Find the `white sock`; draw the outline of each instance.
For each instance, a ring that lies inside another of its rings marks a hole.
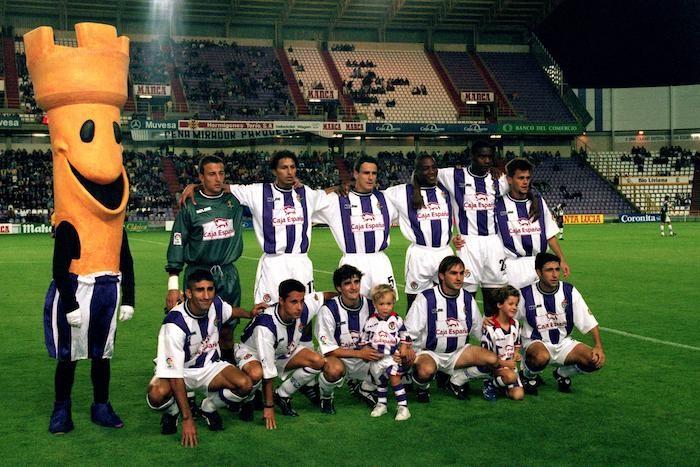
[[[251,392],[245,397],[244,402],[248,402],[253,400],[257,391],[259,390],[262,384],[262,379],[261,379],[253,386]]]
[[[238,395],[228,389],[224,389],[219,391],[213,392],[212,391],[208,392],[208,396],[202,402],[201,409],[206,412],[212,412],[224,407],[231,402],[239,403],[244,400],[244,397]]]
[[[150,400],[147,395],[147,403],[151,409],[161,412],[167,413],[171,415],[177,415],[179,412],[179,408],[174,397],[172,396],[160,406],[154,406]]]
[[[321,397],[325,398],[329,398],[333,396],[334,390],[335,388],[341,386],[344,380],[344,377],[341,377],[338,381],[332,382],[327,381],[324,374],[322,372],[318,378]]]
[[[430,381],[424,383],[422,382],[417,381],[415,378],[415,376],[412,377],[413,382],[418,388],[423,389],[429,389],[430,385]]]
[[[541,371],[535,372],[529,369],[529,368],[525,362],[523,361],[522,369],[523,371],[523,375],[528,379],[535,379],[537,375],[541,373]]]
[[[300,388],[316,377],[321,371],[308,367],[303,367],[294,371],[290,377],[281,384],[277,390],[278,395],[282,397],[289,397]]]
[[[450,383],[451,383],[457,386],[462,386],[468,382],[470,378],[467,375],[464,370],[457,370],[450,378]]]
[[[576,374],[581,373],[581,372],[577,365],[566,365],[568,366],[563,366],[558,368],[557,371],[558,374],[563,377],[569,377]]]

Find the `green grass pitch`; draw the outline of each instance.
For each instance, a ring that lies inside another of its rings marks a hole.
[[[245,424],[224,413],[225,431],[213,434],[199,423],[199,448],[190,451],[179,447],[179,436],[159,435],[159,416],[145,405],[145,388],[150,377],[166,289],[166,275],[163,268],[168,235],[164,233],[130,234],[130,242],[136,268],[137,294],[136,315],[132,321],[120,324],[112,367],[111,401],[126,423],[122,430],[103,429],[89,422],[89,407],[92,397],[88,362],[79,363],[73,395],[74,432],[64,436],[51,436],[47,429],[53,398],[54,362],[47,357],[43,342],[42,307],[51,272],[52,240],[46,235],[0,236],[0,376],[2,384],[0,435],[3,465],[116,465],[218,464],[229,465],[424,465],[469,464],[536,465],[700,464],[697,430],[700,351],[698,319],[700,255],[700,224],[675,222],[676,238],[661,238],[656,224],[626,225],[568,226],[563,246],[573,271],[571,281],[579,288],[600,323],[608,362],[600,373],[574,378],[572,395],[559,394],[549,372],[539,395],[518,403],[501,399],[491,404],[480,398],[480,385],[472,384],[471,401],[458,401],[433,388],[433,402],[427,406],[408,401],[413,417],[403,424],[393,421],[395,402],[390,394],[390,414],[378,419],[369,418],[369,409],[349,397],[345,388],[337,391],[337,416],[326,416],[311,407],[302,395],[295,398],[301,417],[293,419],[277,416],[279,430],[266,431],[257,412],[255,423]],[[311,251],[318,290],[328,290],[340,255],[328,229],[315,229]],[[244,256],[237,262],[243,279],[244,306],[250,306],[256,262],[260,251],[251,231],[246,233]],[[406,243],[396,229],[389,252],[399,282],[403,285],[403,260]],[[404,300],[397,307],[404,314]]]

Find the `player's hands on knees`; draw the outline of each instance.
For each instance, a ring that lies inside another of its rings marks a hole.
[[[68,313],[66,313],[66,319],[68,323],[71,327],[74,327],[79,328],[82,324],[82,317],[80,308],[77,309]]]
[[[183,190],[178,201],[179,206],[184,207],[187,201],[189,200],[195,205],[197,204],[194,197],[195,191],[198,187],[198,185],[192,184],[188,184]]]
[[[371,347],[367,346],[359,350],[360,358],[366,361],[377,361],[381,359],[383,355],[378,352],[378,351]]]
[[[175,289],[171,289],[166,296],[165,307],[166,307],[165,312],[166,314],[174,307],[183,300],[183,295],[181,291]]]
[[[600,347],[594,347],[592,350],[592,360],[596,367],[596,368],[600,368],[604,365],[606,358],[606,357],[602,348]]]
[[[256,304],[250,312],[250,318],[252,319],[254,318],[263,312],[268,306],[268,304],[264,302],[263,302]]]
[[[461,235],[457,235],[452,238],[452,240],[453,244],[457,250],[459,250],[463,248],[466,244],[466,242]]]
[[[265,421],[265,425],[268,430],[276,429],[277,427],[275,419],[274,407],[265,407],[263,410],[263,418]]]
[[[181,445],[185,447],[195,447],[198,443],[195,423],[193,418],[189,417],[188,419],[182,419],[182,436]]]

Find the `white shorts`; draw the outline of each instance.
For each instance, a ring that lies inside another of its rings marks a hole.
[[[535,256],[526,256],[528,257],[512,258],[506,258],[506,271],[508,283],[519,290],[537,281],[538,277],[535,270]]]
[[[536,342],[543,343],[550,355],[550,363],[559,366],[564,366],[568,355],[580,342],[572,338],[567,336],[557,344],[552,344],[548,342],[539,340],[529,340],[523,339],[523,354],[524,356],[529,346]]]
[[[255,284],[254,299],[255,303],[265,302],[266,303],[276,303],[278,300],[278,287],[281,282],[288,279],[295,279],[301,282],[307,289],[307,293],[314,292],[313,275],[313,265],[307,254],[263,254],[259,260],[256,275]]]
[[[454,254],[450,247],[436,248],[427,247],[415,244],[411,244],[406,251],[405,264],[405,293],[410,294],[418,294],[425,290],[432,288],[438,281],[438,270],[440,262],[446,257]]]
[[[470,347],[470,344],[466,344],[465,346],[450,353],[439,353],[425,349],[418,352],[417,351],[416,358],[422,355],[427,355],[432,358],[435,362],[438,370],[450,375],[454,374],[456,363],[463,352]]]
[[[470,235],[461,235],[466,245],[456,252],[463,261],[466,267],[463,288],[473,293],[480,287],[487,288],[497,288],[507,284],[504,249],[499,235],[482,236]]]
[[[370,362],[364,360],[360,358],[340,358],[340,360],[343,364],[345,368],[345,378],[347,379],[365,381],[369,373],[370,366]]]
[[[379,383],[382,375],[388,376],[389,375],[400,375],[404,374],[402,367],[394,361],[392,355],[385,355],[383,358],[377,361],[370,362],[369,369],[374,383]]]
[[[195,391],[208,391],[208,387],[212,380],[228,366],[234,366],[229,363],[224,361],[217,361],[206,365],[201,368],[188,368],[184,369],[184,383],[188,390]]]
[[[398,302],[398,294],[392,266],[390,261],[386,254],[383,252],[364,254],[345,254],[340,258],[339,266],[347,264],[355,267],[360,270],[363,274],[360,293],[364,296],[369,297],[372,287],[381,284],[388,284],[392,286],[397,296]]]
[[[257,351],[246,345],[235,345],[235,358],[237,366],[242,369],[247,364],[253,361],[260,361]],[[303,349],[309,349],[305,346],[299,345],[293,350],[291,354],[277,357],[275,361],[275,365],[278,377],[283,380],[287,377],[289,372],[294,370],[287,370],[286,367],[289,361]]]

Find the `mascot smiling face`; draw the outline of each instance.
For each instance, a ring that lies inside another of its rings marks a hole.
[[[54,43],[53,30],[49,27],[39,27],[24,36],[27,64],[33,82],[38,105],[47,111],[53,158],[54,188],[56,223],[68,222],[76,229],[80,243],[80,257],[71,263],[70,272],[77,274],[89,274],[102,271],[118,272],[122,229],[129,192],[129,184],[122,162],[120,110],[127,98],[127,81],[129,57],[129,40],[125,37],[118,37],[114,26],[92,23],[83,23],[75,25],[78,47],[59,46]]]

